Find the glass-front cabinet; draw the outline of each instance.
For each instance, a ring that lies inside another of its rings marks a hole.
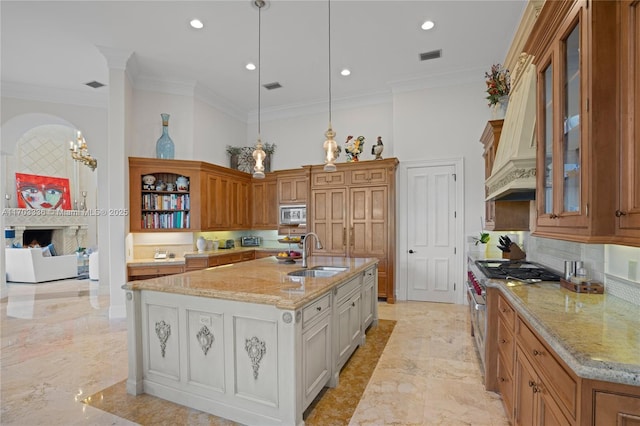
[[[549,50],[538,68],[538,97],[540,105],[538,109],[539,170],[540,170],[538,182],[541,189],[538,206],[539,223],[548,226],[562,225],[577,226],[581,225],[581,218],[586,215],[586,206],[582,203],[583,149],[582,127],[580,121],[583,105],[581,93],[581,45],[582,13],[577,13],[573,19],[567,20],[556,43]]]
[[[616,158],[618,101],[617,53],[616,2],[575,0],[577,1],[546,2],[540,14],[529,39],[525,45],[525,50],[534,56],[537,73],[537,125],[536,132],[537,154],[537,208],[536,235],[586,242],[608,241],[613,231],[617,162]]]

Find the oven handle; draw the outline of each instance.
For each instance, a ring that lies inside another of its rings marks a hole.
[[[472,306],[474,310],[479,311],[485,311],[487,306],[483,303],[479,303],[477,299],[477,294],[475,290],[472,286],[467,286],[467,291],[469,295],[473,301],[473,305]]]

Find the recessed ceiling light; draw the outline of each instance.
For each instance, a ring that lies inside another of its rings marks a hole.
[[[424,30],[429,30],[433,28],[434,28],[435,24],[433,21],[428,20],[424,22],[421,27]]]
[[[348,76],[352,73],[351,72],[350,70],[345,68],[346,69],[341,70],[340,74],[343,76]]]
[[[256,69],[256,65],[252,63],[247,63],[245,67],[247,70],[251,70],[252,71]]]
[[[190,23],[191,27],[197,29],[202,29],[204,26],[202,22],[198,19],[194,19],[190,21]]]

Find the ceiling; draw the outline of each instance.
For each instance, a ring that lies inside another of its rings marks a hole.
[[[244,69],[245,63],[258,61],[258,10],[250,0],[214,1],[3,1],[1,7],[1,73],[4,93],[9,87],[13,93],[30,86],[106,95],[108,88],[91,89],[84,84],[96,80],[108,85],[108,66],[98,46],[134,53],[128,65],[135,87],[170,85],[190,88],[241,114],[256,113],[258,98],[258,72]],[[331,75],[333,100],[388,94],[400,88],[452,75],[477,75],[481,79],[492,64],[504,61],[527,1],[402,1],[332,0],[331,5]],[[280,82],[282,89],[260,91],[263,111],[328,103],[328,2],[308,0],[274,0],[262,12],[261,84]],[[443,57],[420,62],[419,54],[441,49]],[[195,30],[187,24],[196,16],[206,25],[202,30]],[[419,25],[428,18],[437,24],[431,31],[422,31]],[[353,73],[345,78],[338,73],[345,66]]]

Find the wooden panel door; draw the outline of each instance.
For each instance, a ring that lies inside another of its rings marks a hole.
[[[249,182],[234,180],[233,179],[228,182],[229,188],[229,203],[230,229],[249,229],[251,226],[251,221],[250,216],[251,212],[250,191]]]
[[[621,146],[620,159],[621,169],[619,205],[616,214],[617,218],[616,231],[618,236],[635,238],[635,243],[639,245],[640,231],[640,28],[640,2],[636,0],[624,0],[620,2],[621,19],[620,36],[621,42],[621,136],[620,140]]]
[[[351,188],[349,196],[350,203],[349,214],[349,254],[353,257],[385,257],[387,249],[387,186],[379,187]]]
[[[266,179],[252,182],[252,202],[253,206],[252,223],[252,228],[257,229],[276,229],[278,226],[278,207],[277,184],[276,179]]]
[[[311,207],[313,213],[312,218],[312,228],[319,237],[323,246],[320,250],[313,248],[313,253],[323,255],[345,256],[347,253],[347,215],[347,194],[346,187],[326,190],[314,190],[312,194]]]
[[[280,204],[306,204],[307,200],[307,194],[308,180],[303,170],[300,171],[300,176],[290,176],[278,178],[278,198]]]
[[[207,211],[205,216],[206,220],[206,230],[215,230],[219,229],[226,230],[230,223],[229,214],[230,210],[229,205],[229,178],[225,176],[219,175],[212,173],[207,173],[206,178],[206,207]]]

